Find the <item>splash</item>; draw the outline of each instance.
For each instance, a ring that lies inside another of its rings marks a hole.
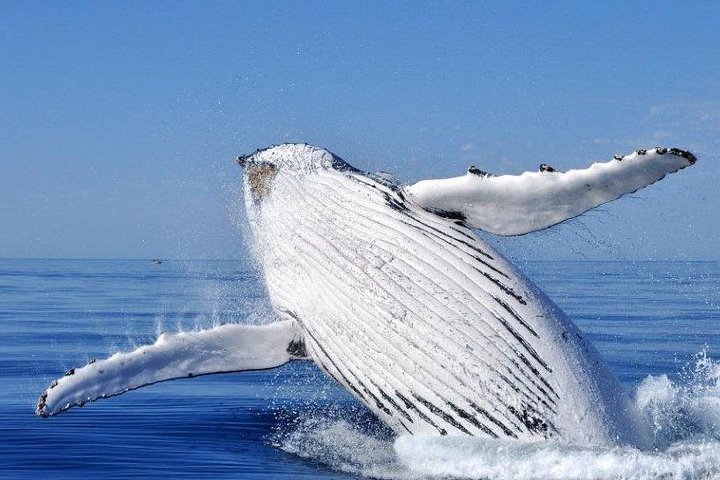
[[[319,415],[313,414],[306,418],[300,418],[294,421],[290,430],[277,432],[270,440],[273,445],[287,452],[339,471],[376,478],[389,479],[415,478],[401,462],[394,450],[392,439],[366,431],[355,422],[336,418],[335,414],[330,418],[324,413]]]
[[[638,480],[661,479],[720,479],[720,364],[702,351],[696,357],[694,363],[683,369],[675,382],[666,375],[646,377],[637,388],[635,394],[636,401],[654,436],[654,447],[646,452],[630,447],[584,447],[558,442],[523,443],[514,441],[460,437],[402,436],[395,438],[382,438],[346,419],[314,415],[296,422],[289,433],[274,439],[273,443],[285,451],[340,471],[375,478],[405,480],[444,478],[515,480],[540,479],[592,480],[615,479]]]
[[[682,370],[679,383],[674,382],[666,375],[648,377],[637,387],[636,398],[637,406],[643,413],[654,437],[654,448],[662,449],[680,441],[709,442],[720,440],[720,363],[707,356],[707,348],[695,355],[695,362]]]

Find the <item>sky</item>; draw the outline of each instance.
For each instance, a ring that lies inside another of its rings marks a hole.
[[[404,181],[463,175],[470,163],[490,172],[518,174],[546,162],[558,169],[580,168],[638,148],[662,145],[688,148],[699,156],[698,164],[649,188],[546,231],[517,238],[488,238],[512,258],[561,259],[720,260],[720,29],[720,2],[653,2],[272,2],[138,2],[0,2],[0,257],[41,258],[239,258],[246,254],[240,236],[243,215],[237,202],[241,174],[233,158],[277,142],[305,142],[325,147],[361,169],[391,171]]]

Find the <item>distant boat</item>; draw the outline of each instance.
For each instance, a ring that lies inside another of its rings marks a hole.
[[[151,263],[154,265],[161,265],[163,263],[162,260],[155,258],[151,260]]]

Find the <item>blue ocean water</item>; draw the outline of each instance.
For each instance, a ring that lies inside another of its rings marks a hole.
[[[0,260],[0,478],[354,478],[448,478],[720,478],[720,367],[712,358],[720,356],[720,262],[525,262],[521,267],[578,323],[624,383],[646,401],[660,440],[654,452],[577,450],[563,445],[524,447],[478,442],[396,439],[358,403],[309,362],[295,362],[272,371],[219,375],[162,383],[44,420],[34,415],[35,401],[51,380],[72,367],[153,341],[159,333],[208,327],[228,322],[260,322],[272,320],[262,285],[254,266],[238,261],[167,261],[158,266],[143,260]]]

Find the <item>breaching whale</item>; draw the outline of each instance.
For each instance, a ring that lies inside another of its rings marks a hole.
[[[647,431],[630,397],[585,336],[545,294],[491,246],[475,235],[473,228],[501,235],[517,235],[544,229],[655,182],[697,161],[688,151],[658,147],[639,151],[582,169],[559,172],[544,163],[539,170],[515,176],[487,174],[472,166],[464,176],[401,185],[383,175],[365,174],[327,150],[303,144],[283,144],[237,158],[245,173],[245,204],[256,256],[260,259],[269,296],[279,321],[260,326],[232,324],[203,331],[160,336],[155,343],[71,370],[51,384],[38,400],[36,414],[47,417],[96,399],[109,397],[165,380],[211,374],[273,368],[295,359],[311,359],[399,434],[468,435],[529,441],[554,438],[585,445],[648,445]]]

